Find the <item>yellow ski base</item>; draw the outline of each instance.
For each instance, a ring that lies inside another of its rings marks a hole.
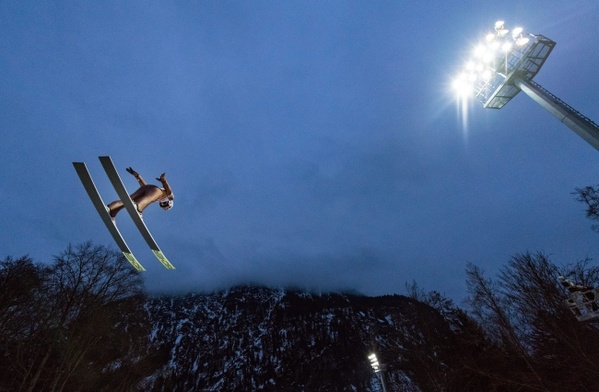
[[[152,251],[158,260],[162,263],[165,268],[170,269],[175,269],[175,268],[169,261],[163,253],[162,251],[158,250],[152,249]]]
[[[146,271],[145,269],[138,261],[132,253],[122,252],[125,257],[134,268],[139,271]]]

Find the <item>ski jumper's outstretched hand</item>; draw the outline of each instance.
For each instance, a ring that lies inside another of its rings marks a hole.
[[[167,197],[172,200],[173,199],[174,199],[173,193],[167,180],[166,179],[166,175],[167,174],[163,173],[159,176],[161,177],[155,178],[159,181],[160,181],[163,186]]]
[[[126,170],[128,172],[134,176],[138,181],[141,186],[146,185],[146,183],[145,181],[138,172],[137,172],[131,167],[127,167]]]

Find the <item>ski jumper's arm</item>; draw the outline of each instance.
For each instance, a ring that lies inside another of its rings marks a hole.
[[[156,180],[160,181],[164,188],[166,195],[170,200],[174,200],[174,195],[170,186],[167,180],[166,181],[166,177],[165,173],[161,173],[163,174]]]
[[[142,176],[130,167],[129,167],[125,169],[128,171],[126,172],[128,172],[134,176],[138,181],[140,186],[148,185],[147,184],[145,180],[144,180]]]

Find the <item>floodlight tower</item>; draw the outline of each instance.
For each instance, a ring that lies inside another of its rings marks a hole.
[[[383,392],[387,392],[387,389],[385,380],[383,372],[384,370],[384,366],[379,363],[376,354],[373,353],[368,356],[369,360],[372,368],[379,378],[380,381],[382,386]]]
[[[485,108],[500,109],[521,91],[529,96],[599,151],[599,126],[591,120],[533,81],[534,76],[538,73],[556,44],[555,42],[541,35],[524,34],[523,29],[519,27],[510,31],[506,29],[503,21],[498,21],[495,25],[494,31],[488,34],[483,43],[479,44],[475,49],[473,58],[468,61],[463,70],[454,83],[454,87],[462,94],[474,93],[475,97],[482,103]]]

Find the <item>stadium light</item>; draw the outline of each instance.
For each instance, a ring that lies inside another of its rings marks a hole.
[[[383,372],[384,371],[384,367],[380,364],[377,358],[376,354],[372,353],[368,357],[369,360],[372,368],[377,375],[381,383],[384,392],[388,391],[387,390],[386,384]]]
[[[505,21],[497,21],[494,27],[494,31],[487,34],[482,42],[474,48],[472,59],[468,60],[462,70],[454,80],[453,86],[459,96],[463,98],[473,96],[482,103],[485,108],[500,109],[521,91],[530,97],[599,151],[599,126],[594,122],[580,113],[537,83],[532,80],[540,69],[557,43],[544,36],[525,33],[523,28],[517,27],[510,32],[505,26]]]
[[[374,354],[370,354],[368,357],[370,361],[371,366],[375,372],[376,373],[378,373],[381,369],[380,370],[380,365],[377,358],[376,354],[372,353]]]

